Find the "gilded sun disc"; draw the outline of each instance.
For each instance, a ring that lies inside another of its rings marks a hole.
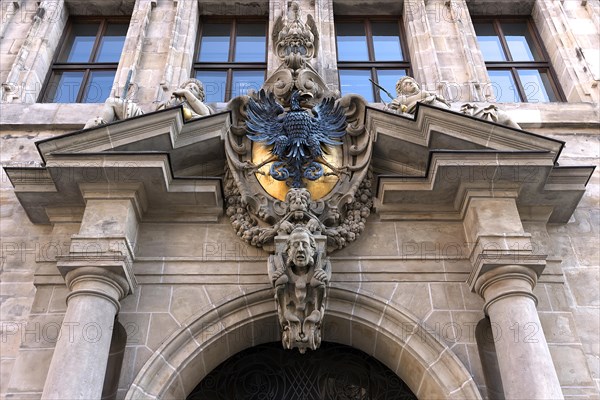
[[[260,173],[255,174],[259,182],[268,194],[279,200],[284,201],[289,188],[285,181],[279,181],[274,179],[269,175],[269,171],[273,162],[266,164],[259,169]],[[339,180],[338,176],[326,174],[333,172],[328,166],[323,165],[324,175],[315,181],[311,181],[303,178],[303,182],[311,194],[312,200],[317,200],[325,196],[332,190]],[[252,148],[252,163],[258,165],[271,157],[271,147],[263,145],[259,143],[253,143]],[[326,161],[337,168],[341,167],[343,161],[342,150],[341,146],[328,146],[327,149],[328,154],[323,155]]]

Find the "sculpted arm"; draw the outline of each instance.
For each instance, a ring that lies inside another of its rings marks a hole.
[[[210,115],[211,113],[210,109],[196,96],[193,92],[186,88],[175,90],[173,94],[179,97],[184,97],[189,105],[196,114],[203,116]]]

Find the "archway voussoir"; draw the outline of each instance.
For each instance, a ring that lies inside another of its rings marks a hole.
[[[185,398],[186,394],[181,380],[178,373],[175,378],[173,383],[169,386],[166,392],[160,396],[161,400],[179,400]]]
[[[406,383],[413,393],[417,394],[426,370],[426,366],[421,359],[408,348],[404,348],[401,354],[396,367],[392,370]]]
[[[457,357],[412,315],[401,307],[370,294],[366,295],[341,288],[332,288],[328,293],[329,297],[323,332],[324,340],[352,346],[374,356],[395,372],[419,398],[437,398],[450,397],[460,399],[482,399],[470,375]],[[264,343],[280,340],[279,324],[275,308],[270,306],[273,299],[271,290],[263,290],[235,299],[227,299],[210,311],[205,311],[190,319],[180,331],[172,335],[155,353],[138,374],[126,399],[135,399],[138,393],[159,398],[159,394],[179,390],[171,385],[180,385],[186,395],[211,371],[228,358],[242,350]],[[173,369],[172,365],[177,365],[177,370]]]

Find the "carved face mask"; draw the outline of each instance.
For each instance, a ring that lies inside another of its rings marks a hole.
[[[312,264],[313,250],[310,244],[310,239],[307,233],[296,233],[291,235],[290,240],[290,246],[288,252],[288,259],[292,261],[295,266],[303,268],[311,264]]]

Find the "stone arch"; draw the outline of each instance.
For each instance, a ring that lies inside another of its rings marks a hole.
[[[352,346],[376,358],[397,374],[420,399],[482,399],[478,389],[470,374],[453,352],[419,323],[418,319],[409,312],[370,293],[336,287],[329,287],[324,326],[324,340]],[[178,331],[171,335],[146,363],[139,372],[126,395],[126,399],[160,399],[185,398],[210,371],[232,355],[255,345],[279,340],[279,330],[271,288],[266,288],[221,301],[209,311],[194,316]]]

